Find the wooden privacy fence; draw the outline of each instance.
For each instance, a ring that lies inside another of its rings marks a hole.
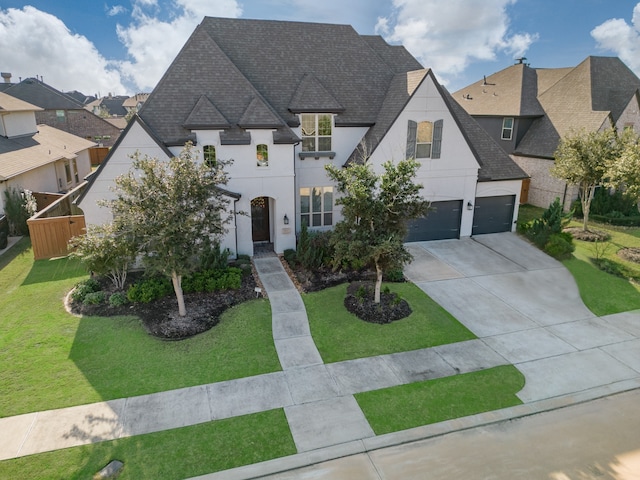
[[[109,152],[109,147],[94,147],[89,149],[90,159],[91,165],[94,166],[100,165]]]
[[[68,242],[72,237],[84,234],[86,230],[84,215],[73,203],[87,185],[86,181],[50,205],[45,209],[39,212],[27,221],[35,260],[68,255]]]

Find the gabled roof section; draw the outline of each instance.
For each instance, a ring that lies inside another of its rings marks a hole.
[[[74,159],[78,153],[92,147],[95,143],[82,138],[46,125],[38,125],[38,132],[32,135],[8,139],[0,136],[0,180],[3,181],[62,159]]]
[[[289,104],[288,109],[294,113],[340,113],[345,109],[320,82],[313,74],[305,74],[299,84]]]
[[[5,93],[0,92],[0,113],[9,112],[41,111],[43,109]]]
[[[525,117],[542,116],[544,112],[537,99],[538,93],[537,72],[525,64],[521,63],[507,68],[454,93],[453,96],[469,114],[474,115]]]
[[[205,17],[186,43],[138,113],[165,144],[177,145],[190,136],[186,121],[201,95],[205,95],[232,126],[276,125],[268,110],[286,126],[299,126],[298,113],[305,111],[337,113],[334,121],[337,126],[373,125],[394,75],[422,67],[403,47],[390,46],[379,37],[363,37],[347,25]],[[265,105],[259,110],[246,108],[257,97]],[[285,128],[277,138],[294,138]]]
[[[83,108],[82,104],[73,98],[35,78],[28,78],[14,85],[4,91],[7,94],[47,110],[78,110]]]
[[[237,124],[242,128],[277,128],[284,125],[283,120],[276,115],[262,99],[258,97],[254,97],[250,102]]]
[[[222,129],[230,127],[230,124],[211,101],[203,94],[198,100],[185,121],[184,127],[191,130]]]

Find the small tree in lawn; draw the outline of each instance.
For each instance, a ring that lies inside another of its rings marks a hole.
[[[123,289],[126,279],[129,266],[135,259],[136,253],[136,246],[131,235],[120,226],[112,223],[101,225],[93,225],[88,227],[86,234],[72,238],[69,243],[72,250],[71,256],[79,258],[90,272],[108,277],[117,289]]]
[[[198,160],[189,142],[179,155],[166,162],[136,154],[132,156],[133,162],[131,171],[115,179],[117,198],[109,203],[117,222],[123,226],[123,230],[131,234],[143,259],[146,268],[152,272],[158,272],[171,278],[178,304],[179,316],[186,316],[186,310],[182,289],[182,276],[197,270],[199,258],[210,243],[206,240],[219,238],[225,231],[225,225],[230,219],[230,214],[226,213],[228,203],[219,187],[228,183],[224,168],[228,162],[218,160],[215,165],[208,166]]]
[[[380,294],[383,272],[400,268],[411,259],[411,255],[404,247],[403,243],[407,233],[407,221],[426,215],[429,208],[429,202],[425,201],[420,194],[421,185],[412,183],[420,164],[411,158],[395,164],[389,161],[383,164],[384,173],[378,177],[367,162],[360,164],[352,164],[345,168],[339,168],[329,164],[325,167],[330,178],[337,182],[337,190],[344,195],[335,201],[337,205],[342,205],[343,220],[336,224],[330,241],[335,249],[333,264],[335,269],[346,263],[358,262],[374,266],[376,271],[376,279],[374,301],[380,304]]]
[[[634,133],[632,129],[626,129],[620,137],[620,150],[619,157],[609,165],[607,173],[608,178],[607,185],[614,188],[620,188],[628,195],[640,202],[640,136]]]
[[[555,163],[551,170],[552,175],[579,187],[583,213],[583,230],[588,231],[588,221],[590,208],[596,187],[602,183],[608,168],[618,156],[619,150],[619,142],[617,142],[616,132],[612,127],[603,131],[595,132],[581,131],[577,133],[573,133],[561,139],[560,143],[555,153]]]

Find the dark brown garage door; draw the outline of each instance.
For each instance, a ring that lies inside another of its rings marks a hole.
[[[486,234],[511,231],[513,223],[513,215],[515,203],[515,195],[509,195],[507,196],[485,197],[479,197],[475,199],[474,217],[472,231],[472,235]]]
[[[414,220],[409,223],[408,234],[405,241],[410,242],[460,238],[460,232],[462,200],[454,200],[456,201],[434,202],[431,205],[431,210],[426,217]]]

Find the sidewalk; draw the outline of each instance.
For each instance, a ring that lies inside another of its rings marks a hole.
[[[283,407],[299,454],[290,457],[200,477],[204,479],[253,478],[350,455],[549,410],[640,387],[640,312],[628,312],[597,319],[583,306],[572,278],[563,266],[509,233],[469,239],[411,244],[414,261],[406,270],[405,275],[480,337],[476,340],[414,351],[324,365],[311,336],[303,301],[276,256],[253,259],[271,304],[274,341],[282,368],[281,372],[141,396],[0,419],[0,459],[4,459],[168,429]],[[526,376],[526,386],[518,395],[525,405],[376,437],[352,395],[359,392],[484,369],[512,363]]]

